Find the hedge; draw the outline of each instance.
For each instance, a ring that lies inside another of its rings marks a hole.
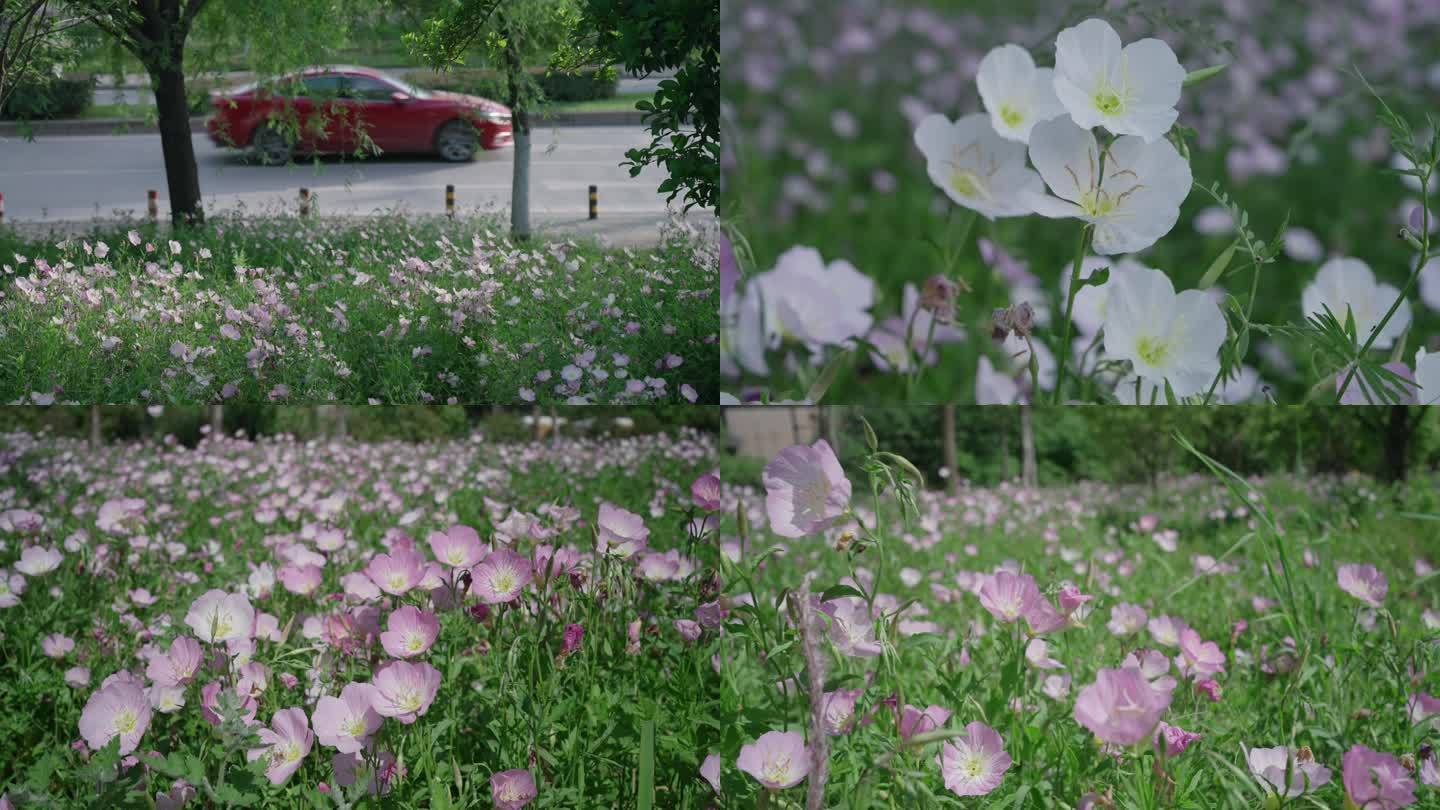
[[[76,117],[92,105],[94,94],[94,81],[88,77],[83,79],[69,78],[55,78],[37,82],[31,81],[17,85],[0,108],[0,119],[43,119]]]

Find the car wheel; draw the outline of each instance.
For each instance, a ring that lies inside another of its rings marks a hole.
[[[463,162],[471,160],[479,147],[479,138],[474,128],[466,122],[456,120],[445,123],[437,132],[435,147],[441,158],[450,162]]]
[[[263,165],[280,165],[290,161],[293,150],[286,138],[277,130],[271,127],[265,127],[258,131],[252,140],[252,149],[257,160]]]

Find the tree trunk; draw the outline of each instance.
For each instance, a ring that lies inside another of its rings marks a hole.
[[[101,410],[99,405],[90,405],[89,420],[89,425],[90,431],[89,440],[91,448],[99,448],[102,439],[101,422]]]
[[[1027,489],[1034,489],[1038,487],[1038,476],[1036,454],[1033,431],[1032,412],[1030,405],[1021,405],[1022,459],[1022,484]]]
[[[1384,448],[1384,458],[1383,477],[1385,481],[1396,482],[1405,480],[1408,474],[1410,447],[1414,434],[1415,422],[1411,420],[1410,409],[1402,405],[1391,405],[1389,409],[1383,444]]]
[[[224,431],[223,405],[216,404],[210,407],[210,416],[211,438],[218,441],[222,438]]]
[[[947,485],[948,492],[952,495],[958,493],[958,456],[956,440],[956,406],[952,404],[947,404],[942,407],[942,425],[944,465],[948,472]]]
[[[150,69],[165,166],[172,224],[199,224],[203,222],[199,181],[185,92],[185,82],[178,45],[168,64]]]
[[[512,111],[513,155],[511,219],[512,223],[512,238],[521,241],[529,240],[531,233],[529,203],[531,148],[531,132],[521,84],[525,75],[525,69],[515,37],[508,28],[503,33],[506,39],[505,58],[510,107]]]

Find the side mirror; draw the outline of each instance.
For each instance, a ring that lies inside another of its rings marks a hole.
[[[405,103],[410,101],[412,97],[404,92],[396,91],[391,94],[391,99],[397,103]]]

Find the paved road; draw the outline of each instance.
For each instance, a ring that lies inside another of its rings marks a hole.
[[[103,105],[128,104],[141,106],[153,106],[154,98],[148,86],[131,86],[118,88],[105,86],[95,88],[93,103]],[[618,80],[617,94],[624,95],[638,93],[653,94],[658,90],[659,84],[664,77],[657,76],[643,79],[623,77]]]
[[[294,210],[300,186],[311,188],[321,211],[327,214],[373,213],[399,207],[415,212],[436,213],[444,210],[444,185],[455,184],[460,208],[508,208],[513,150],[482,153],[471,163],[455,165],[424,156],[390,156],[359,162],[326,157],[318,168],[312,163],[275,167],[256,166],[196,135],[194,139],[206,211],[214,212],[242,207],[250,211]],[[158,134],[50,136],[27,142],[18,138],[0,138],[0,193],[4,194],[6,219],[36,222],[113,217],[125,212],[144,217],[146,189],[159,189],[164,216],[166,187]],[[648,168],[636,179],[619,166],[626,149],[648,142],[642,129],[626,127],[579,127],[536,130],[533,153],[531,203],[537,218],[548,221],[581,221],[587,216],[587,185],[599,185],[601,217],[663,220],[667,205],[654,190],[663,178],[662,169]]]

